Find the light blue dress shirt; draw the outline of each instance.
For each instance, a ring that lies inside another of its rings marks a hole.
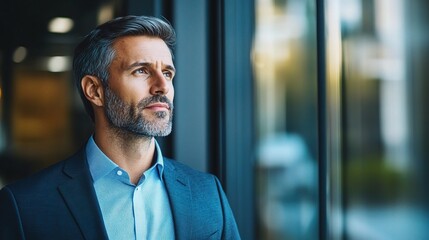
[[[174,228],[172,215],[168,197],[164,183],[163,178],[164,163],[161,151],[156,141],[155,164],[143,174],[137,185],[131,183],[128,173],[108,158],[98,147],[91,136],[86,146],[86,151],[90,172],[92,176],[95,190],[101,210],[107,233],[110,240],[170,239],[174,239]]]

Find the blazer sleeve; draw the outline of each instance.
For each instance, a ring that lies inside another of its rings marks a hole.
[[[8,187],[4,187],[4,188],[0,190],[0,239],[17,239],[15,240],[25,239],[24,236],[21,220],[19,214],[17,205],[13,194]]]
[[[238,228],[231,209],[226,196],[219,181],[217,177],[214,177],[216,182],[216,183],[219,193],[222,206],[223,215],[224,221],[224,225],[222,235],[222,239],[232,240],[241,239],[239,233]]]

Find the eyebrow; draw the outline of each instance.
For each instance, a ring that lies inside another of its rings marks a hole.
[[[147,62],[136,62],[132,64],[127,67],[126,69],[129,70],[136,67],[150,67],[154,65],[153,63]],[[177,70],[174,67],[174,66],[167,64],[163,64],[163,67],[171,71],[175,72]]]

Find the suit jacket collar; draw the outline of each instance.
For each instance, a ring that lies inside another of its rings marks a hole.
[[[70,179],[58,187],[59,191],[80,229],[85,239],[108,239],[107,235],[93,185],[86,159],[86,155],[84,149],[81,149],[76,155],[67,160],[64,165],[63,171]]]
[[[192,230],[191,228],[192,198],[189,182],[188,176],[184,173],[175,167],[171,161],[174,161],[164,158],[164,178],[168,196],[169,197],[175,230],[175,234],[177,239],[190,239]]]

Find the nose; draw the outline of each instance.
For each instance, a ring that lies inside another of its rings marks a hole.
[[[170,84],[162,72],[163,71],[156,71],[156,74],[152,76],[150,90],[151,95],[165,95],[169,92]]]

